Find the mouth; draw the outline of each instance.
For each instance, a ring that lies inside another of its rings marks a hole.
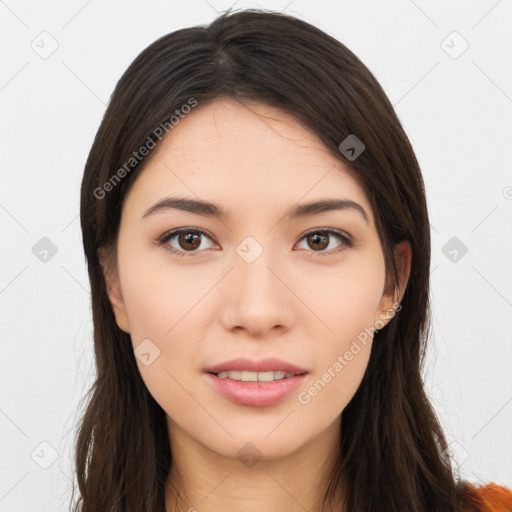
[[[304,372],[298,371],[293,373],[282,371],[272,371],[258,372],[245,370],[243,371],[223,371],[215,373],[216,372],[207,372],[221,379],[227,379],[244,382],[272,382],[292,378],[299,375],[304,375],[308,372],[302,371]]]
[[[293,393],[297,388],[303,384],[309,371],[285,360],[274,357],[269,357],[259,360],[253,360],[246,357],[239,357],[204,369],[204,374],[208,383],[215,391],[226,399],[236,404],[241,405],[257,407],[269,406],[275,404]]]
[[[232,371],[223,371],[218,373],[210,372],[204,374],[208,383],[216,393],[234,404],[253,407],[260,407],[271,406],[280,402],[294,393],[303,385],[308,373],[306,372],[295,374],[280,371],[258,372]]]
[[[255,360],[245,357],[241,357],[213,365],[204,369],[204,372],[214,374],[221,378],[230,378],[234,380],[243,380],[249,382],[277,380],[285,378],[290,378],[296,375],[307,373],[307,370],[285,360],[274,357],[269,357],[259,360]]]

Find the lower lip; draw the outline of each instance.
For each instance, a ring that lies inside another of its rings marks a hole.
[[[222,395],[231,401],[237,404],[258,407],[269,406],[278,402],[298,388],[304,381],[306,374],[303,374],[288,378],[269,382],[249,382],[239,381],[227,378],[220,378],[211,373],[205,373],[206,377],[211,386]]]

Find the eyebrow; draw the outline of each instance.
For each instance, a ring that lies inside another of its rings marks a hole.
[[[148,209],[143,216],[144,219],[159,212],[171,209],[175,209],[205,216],[221,219],[227,219],[229,216],[221,206],[214,203],[189,198],[179,197],[167,197],[160,200]],[[359,212],[363,217],[368,225],[369,223],[369,216],[363,207],[359,204],[351,200],[345,199],[323,199],[294,206],[285,213],[284,217],[289,220],[310,216],[325,212],[337,210],[353,210]]]

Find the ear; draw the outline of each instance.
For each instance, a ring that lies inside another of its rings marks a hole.
[[[398,289],[393,285],[387,277],[386,284],[379,309],[376,315],[375,322],[378,330],[382,329],[395,315],[399,304],[403,297],[410,275],[412,255],[412,251],[409,242],[405,240],[399,243],[395,247],[395,258],[399,280],[399,285]]]
[[[105,281],[108,296],[118,325],[120,329],[129,334],[130,332],[128,318],[121,290],[119,276],[116,262],[115,261],[116,257],[115,250],[108,248],[100,248],[98,251],[98,255],[103,274]]]

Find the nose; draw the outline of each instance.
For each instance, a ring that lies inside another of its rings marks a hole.
[[[268,337],[272,330],[286,331],[291,328],[294,318],[294,300],[298,301],[291,291],[292,283],[292,276],[286,272],[286,266],[284,260],[280,260],[273,251],[266,249],[254,258],[255,253],[250,254],[250,250],[255,251],[255,246],[248,251],[251,257],[247,258],[238,252],[233,259],[233,267],[227,276],[222,286],[221,300],[222,320],[225,329],[229,331],[244,330],[254,337]]]

